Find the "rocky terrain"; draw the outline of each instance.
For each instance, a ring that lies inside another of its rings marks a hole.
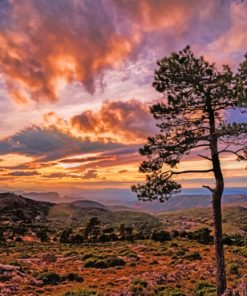
[[[56,296],[73,295],[123,295],[127,296],[144,295],[204,295],[211,296],[215,295],[214,280],[214,250],[212,245],[203,245],[185,240],[178,239],[163,243],[150,241],[120,242],[81,246],[63,245],[58,243],[48,244],[40,244],[34,243],[30,244],[22,243],[1,248],[1,261],[0,270],[1,276],[0,295],[32,296],[37,295],[52,295]],[[247,270],[247,247],[234,247],[226,247],[226,257],[229,288],[237,290]],[[111,262],[116,262],[110,266],[105,265],[101,262]]]
[[[0,198],[0,296],[35,296],[39,295],[54,296],[89,296],[93,295],[104,296],[215,296],[214,273],[214,250],[212,234],[212,216],[210,208],[199,208],[159,213],[154,216],[146,213],[130,211],[118,211],[118,207],[111,207],[91,200],[80,200],[67,203],[53,203],[32,200],[12,193],[1,193]],[[247,252],[247,230],[246,219],[247,207],[232,207],[226,206],[223,210],[224,241],[225,247],[228,284],[229,289],[226,295],[246,296]]]

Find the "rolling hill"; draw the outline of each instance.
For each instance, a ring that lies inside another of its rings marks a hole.
[[[193,208],[191,209],[185,209],[172,212],[164,212],[157,215],[161,220],[167,227],[169,229],[186,230],[193,231],[203,227],[207,227],[213,230],[213,223],[212,208]],[[223,232],[231,234],[247,234],[247,208],[238,206],[224,206],[222,212]]]
[[[61,227],[68,226],[75,226],[82,225],[88,222],[89,219],[93,217],[98,217],[102,224],[116,226],[124,223],[127,225],[132,225],[138,228],[144,225],[149,226],[157,227],[161,224],[158,218],[148,214],[144,213],[129,211],[110,211],[105,205],[92,201],[77,201],[70,203],[62,203],[58,204],[32,200],[13,193],[0,193],[0,214],[1,216],[0,223],[17,222],[31,222],[44,221]]]
[[[86,206],[86,203],[91,202],[99,203],[96,207],[104,208],[113,211],[138,211],[152,213],[157,213],[165,211],[176,211],[182,209],[194,208],[211,207],[211,196],[208,194],[202,194],[198,191],[195,190],[193,194],[181,194],[173,197],[164,203],[157,201],[147,202],[139,201],[134,193],[131,193],[130,190],[124,189],[118,191],[109,189],[100,191],[101,192],[83,190],[73,196],[61,196],[55,192],[31,192],[27,193],[23,192],[21,195],[27,198],[42,201],[48,201],[54,203],[69,203],[73,202],[82,203]],[[226,206],[236,206],[247,207],[247,190],[245,187],[240,190],[230,190],[226,189],[221,203]]]
[[[33,221],[38,218],[39,219],[46,219],[48,212],[52,205],[52,203],[46,202],[36,201],[26,198],[22,197],[22,196],[7,192],[8,193],[0,193],[0,222],[7,221],[11,221],[13,222],[22,220],[24,221],[29,220]]]

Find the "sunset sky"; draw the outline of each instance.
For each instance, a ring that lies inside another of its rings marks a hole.
[[[210,61],[215,61],[218,67],[226,63],[236,69],[247,50],[247,1],[221,0],[39,0],[0,0],[0,184],[1,188],[22,189],[47,189],[82,188],[91,189],[114,188],[128,188],[134,183],[144,181],[144,176],[138,172],[138,166],[142,158],[137,151],[145,142],[146,137],[157,132],[155,121],[149,112],[149,106],[162,96],[152,88],[153,75],[157,60],[190,44],[196,54],[203,55]],[[225,155],[222,165],[226,178],[226,187],[243,187],[247,185],[246,163],[236,161],[232,155]],[[213,181],[210,175],[186,175],[181,180],[183,187],[199,187]],[[208,162],[191,155],[181,163],[181,168],[209,168]],[[231,113],[228,120],[247,120],[247,113],[241,116]]]

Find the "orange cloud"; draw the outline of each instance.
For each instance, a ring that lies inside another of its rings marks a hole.
[[[184,1],[152,0],[133,1],[129,0],[83,1],[70,0],[36,1],[28,0],[16,1],[10,0],[7,7],[0,15],[4,19],[0,24],[0,51],[1,71],[4,75],[7,87],[11,95],[17,103],[25,104],[31,100],[38,101],[54,101],[58,98],[60,90],[73,81],[79,81],[91,94],[95,89],[96,81],[101,80],[106,70],[113,68],[131,54],[135,53],[141,49],[145,36],[151,32],[163,30],[180,36],[189,32],[193,18],[203,20],[214,15],[215,8],[219,6],[220,0],[201,1],[191,0],[189,5]]]
[[[133,99],[128,101],[119,101],[113,102],[105,101],[102,105],[101,109],[97,112],[94,112],[90,110],[84,112],[71,118],[71,125],[81,132],[113,136],[124,142],[130,142],[135,143],[142,142],[149,135],[154,134],[157,130],[154,119],[151,114],[147,103],[142,103]]]
[[[80,81],[89,92],[93,92],[95,87],[95,77],[101,77],[104,70],[113,67],[132,51],[132,44],[129,38],[117,32],[103,4],[72,1],[51,1],[36,1],[24,0],[22,1],[11,1],[8,13],[8,26],[0,28],[1,71],[5,74],[6,84],[10,93],[17,103],[25,103],[30,100],[39,101],[55,101],[59,94],[59,90],[72,81]]]

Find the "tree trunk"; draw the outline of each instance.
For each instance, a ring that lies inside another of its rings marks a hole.
[[[226,278],[224,256],[224,249],[222,239],[222,222],[221,205],[221,201],[224,190],[224,180],[221,168],[218,149],[218,140],[216,131],[215,120],[215,113],[211,104],[211,100],[208,96],[207,104],[207,108],[209,115],[210,137],[210,146],[212,161],[214,175],[216,183],[215,188],[211,191],[213,192],[212,197],[213,212],[214,222],[214,240],[215,246],[216,268],[216,284],[217,296],[221,296],[226,289]]]
[[[222,226],[221,205],[221,197],[222,197],[219,193],[215,191],[212,196],[213,200],[212,199],[213,207],[214,229],[214,241],[215,245],[216,267],[216,282],[217,296],[221,296],[224,292],[226,288],[226,279],[225,268],[224,253],[224,249],[222,239]]]

